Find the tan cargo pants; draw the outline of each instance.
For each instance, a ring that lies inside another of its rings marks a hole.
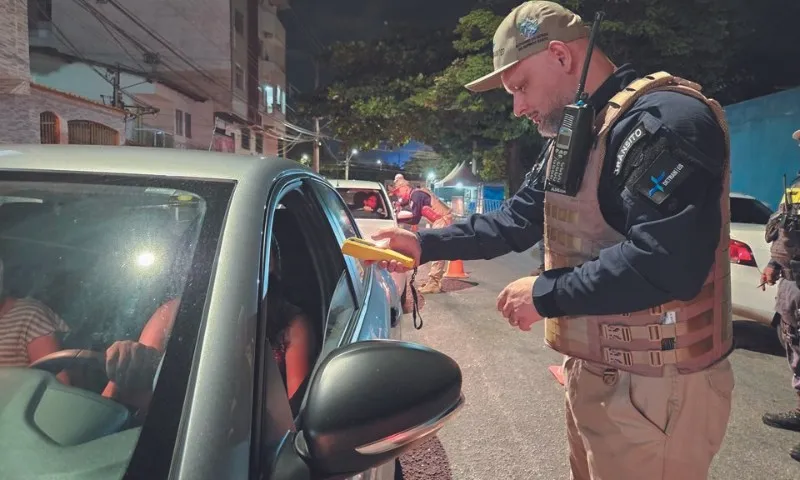
[[[431,262],[431,266],[425,286],[432,284],[441,287],[441,282],[445,273],[446,261],[437,261]],[[443,228],[452,224],[452,217],[449,215],[445,215],[431,224],[431,228]]]
[[[730,362],[726,359],[703,372],[681,375],[670,365],[662,378],[634,375],[568,356],[564,363],[566,394],[566,415],[570,457],[571,480],[706,480],[711,461],[718,451],[725,435],[730,414],[734,380]]]

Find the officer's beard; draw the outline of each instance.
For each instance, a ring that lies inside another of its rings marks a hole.
[[[563,115],[566,106],[572,103],[571,97],[564,95],[560,95],[554,98],[553,107],[547,113],[543,115],[538,126],[538,130],[541,136],[547,138],[554,138],[557,134]]]

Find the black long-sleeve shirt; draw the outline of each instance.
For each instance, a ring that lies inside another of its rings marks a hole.
[[[620,314],[647,308],[676,299],[690,299],[699,292],[713,262],[722,222],[719,200],[726,149],[725,138],[711,109],[699,100],[676,92],[656,91],[642,95],[617,121],[607,139],[607,153],[598,191],[601,212],[607,223],[626,237],[625,241],[601,251],[598,257],[576,267],[545,271],[535,282],[533,297],[537,310],[545,317],[593,314]],[[423,262],[439,259],[449,260],[491,259],[513,251],[522,252],[543,238],[544,193],[526,183],[500,210],[486,214],[471,215],[466,221],[441,229],[420,232]],[[619,68],[589,99],[598,112],[614,95],[639,76],[630,65]],[[686,166],[667,188],[659,181],[661,170],[679,165]],[[622,146],[640,126],[646,133],[632,146]],[[665,189],[663,201],[659,201],[652,184]]]

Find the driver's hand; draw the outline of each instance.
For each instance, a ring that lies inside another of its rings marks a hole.
[[[151,390],[153,381],[162,353],[155,348],[133,341],[117,341],[106,350],[106,372],[109,380],[115,383],[121,391],[134,392]]]

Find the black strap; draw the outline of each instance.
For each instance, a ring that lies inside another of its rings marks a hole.
[[[414,324],[415,329],[420,330],[423,326],[423,320],[419,311],[418,296],[416,288],[414,284],[417,272],[417,268],[415,267],[412,273],[411,278],[409,283],[411,291],[412,299],[412,316]],[[419,319],[419,322],[416,320]]]

